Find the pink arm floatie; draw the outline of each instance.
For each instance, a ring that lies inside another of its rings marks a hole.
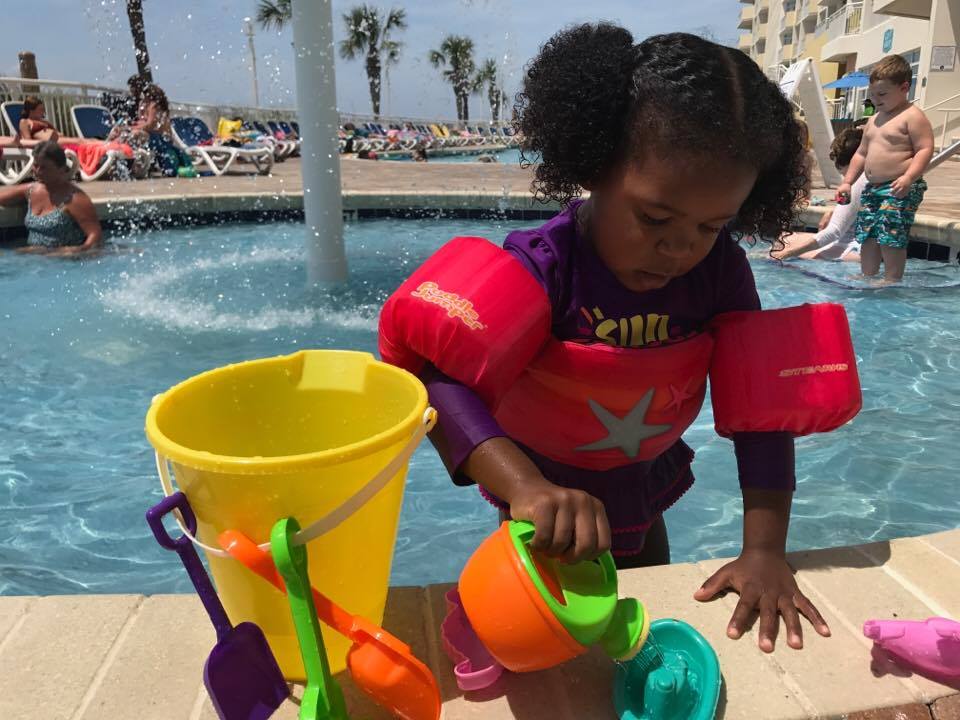
[[[550,336],[551,310],[549,300],[542,286],[516,258],[483,238],[460,237],[451,240],[414,272],[387,301],[380,315],[379,350],[384,361],[417,373],[428,360],[442,372],[476,391],[493,412],[504,393],[513,383]]]
[[[773,310],[735,312],[718,315],[713,322],[715,345],[710,371],[711,391],[716,429],[721,436],[729,437],[738,432],[786,431],[798,436],[833,430],[853,418],[860,411],[862,400],[854,351],[844,307],[837,304],[824,303]]]

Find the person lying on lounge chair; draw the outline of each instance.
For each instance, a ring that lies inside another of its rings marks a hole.
[[[33,141],[42,142],[48,140],[69,144],[83,144],[87,142],[85,138],[61,136],[53,124],[46,119],[44,103],[38,97],[31,95],[24,99],[22,112],[18,129],[22,141]]]

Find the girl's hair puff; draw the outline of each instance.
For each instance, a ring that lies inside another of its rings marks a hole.
[[[704,172],[722,172],[725,163],[746,164],[758,170],[757,182],[729,229],[742,234],[775,239],[788,232],[807,195],[806,146],[792,105],[749,57],[737,50],[685,33],[655,35],[636,45],[629,31],[610,23],[576,25],[555,34],[526,69],[524,88],[517,96],[514,112],[516,130],[524,139],[524,160],[530,162],[529,152],[539,157],[532,188],[538,199],[567,203],[624,162],[641,161],[648,152],[680,163],[703,163]]]

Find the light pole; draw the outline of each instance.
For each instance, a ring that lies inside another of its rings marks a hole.
[[[254,107],[260,107],[259,96],[255,47],[254,42],[254,32],[252,23],[249,17],[244,17],[245,29],[245,33],[248,39],[248,44],[251,60],[252,76],[254,103]]]

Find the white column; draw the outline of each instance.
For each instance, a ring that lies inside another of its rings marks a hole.
[[[955,58],[954,70],[950,71],[931,70],[932,47],[937,46],[957,46],[960,42],[960,0],[932,0],[928,38],[921,50],[919,72],[919,84],[917,98],[922,107],[930,107],[939,104],[940,108],[960,108],[960,98],[947,102],[943,102],[960,92],[960,60]],[[934,128],[936,145],[940,146],[943,140],[948,146],[960,127],[960,113],[950,113],[949,125],[945,127],[946,114],[941,109],[935,109],[927,115]]]
[[[336,102],[335,65],[331,0],[292,0],[292,16],[298,117],[302,135],[301,162],[307,235],[307,271],[309,284],[346,281],[347,267],[343,239],[342,204],[338,142],[339,117]]]

